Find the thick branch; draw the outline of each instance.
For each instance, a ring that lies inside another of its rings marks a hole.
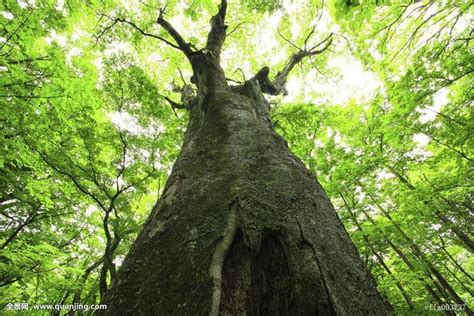
[[[177,31],[168,21],[163,18],[163,16],[165,9],[160,9],[159,15],[157,19],[157,23],[166,30],[171,37],[176,41],[177,45],[173,46],[181,50],[188,58],[189,60],[191,57],[193,52],[189,43],[186,42],[183,38]]]
[[[163,97],[170,105],[173,112],[178,119],[178,116],[175,110],[176,109],[186,109],[186,107],[182,104],[176,102],[169,98],[170,97],[163,96]]]
[[[262,92],[272,95],[287,94],[285,87],[286,81],[289,74],[296,65],[300,62],[306,57],[314,56],[322,53],[329,48],[332,43],[332,39],[333,33],[330,33],[325,39],[314,46],[308,50],[300,50],[292,55],[282,70],[278,72],[273,81],[270,81],[268,77],[269,72],[269,68],[265,67],[260,70],[255,77],[258,81],[260,85]]]
[[[186,109],[186,107],[182,104],[178,103],[174,101],[168,97],[167,96],[163,96],[166,101],[170,104],[173,109]]]
[[[227,0],[222,0],[219,9],[218,13],[212,17],[211,22],[211,29],[208,35],[208,38],[206,46],[207,51],[211,54],[213,58],[219,59],[220,53],[224,42],[226,37],[226,33],[227,25],[225,25],[225,19],[227,7]]]

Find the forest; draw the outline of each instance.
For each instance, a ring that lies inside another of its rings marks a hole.
[[[1,0],[0,11],[0,314],[57,315],[92,314],[88,306],[106,303],[116,315],[128,290],[119,287],[139,264],[151,273],[126,288],[142,298],[137,314],[176,315],[316,315],[365,315],[343,300],[351,292],[374,304],[371,315],[472,315],[474,307],[474,100],[473,2],[468,0],[228,0]],[[320,275],[304,292],[325,285],[318,307],[305,309],[306,296],[298,294],[298,272]],[[237,107],[240,101],[226,101],[226,93],[254,102],[258,124],[248,119],[243,109],[225,111],[218,108]],[[192,295],[180,290],[184,283],[202,293],[200,309],[190,306]],[[346,267],[358,266],[344,281],[330,281]],[[244,290],[234,284],[247,282],[243,266],[250,261],[249,287]],[[307,263],[316,261],[319,272],[298,269]],[[332,233],[351,237],[335,246]],[[237,307],[240,291],[247,291],[246,301]],[[170,291],[154,288],[153,276]],[[312,216],[305,206],[311,204],[319,211]],[[387,309],[371,293],[371,283]],[[154,310],[152,293],[162,299]],[[165,300],[177,306],[173,309],[162,304]],[[123,305],[139,301],[132,298]]]

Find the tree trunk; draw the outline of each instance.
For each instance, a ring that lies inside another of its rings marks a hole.
[[[450,262],[466,277],[472,282],[474,282],[474,278],[462,267],[460,263],[458,263],[456,259],[451,255],[446,247],[446,245],[442,236],[441,235],[437,236],[439,237],[441,244],[440,248],[442,249],[442,250],[446,255],[449,259]]]
[[[381,230],[377,228],[380,232],[384,238],[384,241],[388,244],[411,271],[417,271],[415,266],[408,258],[402,250],[392,242],[388,235],[387,235]],[[441,298],[435,291],[428,282],[425,278],[420,276],[418,279],[423,283],[425,288],[437,304],[441,305],[445,303]],[[376,223],[372,218],[369,213],[362,208],[361,210],[369,221],[376,227],[377,227]],[[448,315],[453,315],[452,311],[443,311]],[[424,272],[429,276],[429,269]]]
[[[415,255],[424,263],[427,268],[429,272],[433,274],[442,286],[451,296],[456,303],[462,306],[465,306],[465,310],[469,316],[472,312],[463,299],[459,296],[455,290],[443,276],[435,266],[428,259],[425,254],[422,250],[405,232],[393,219],[387,210],[384,209],[381,205],[377,203],[374,197],[369,194],[374,203],[377,207],[384,215],[390,222],[401,236],[408,242]]]
[[[436,217],[449,228],[454,235],[458,237],[458,238],[466,249],[474,253],[474,242],[471,237],[459,229],[455,223],[440,211],[438,209],[439,205],[434,205],[424,198],[422,201],[425,206],[431,208]],[[410,190],[415,191],[416,187],[409,182],[406,178],[393,167],[389,166],[389,170]],[[448,202],[447,200],[443,198],[448,205],[456,209],[453,204]]]
[[[346,208],[352,220],[356,226],[357,230],[361,232],[365,243],[369,248],[373,255],[375,255],[377,259],[382,266],[386,272],[390,277],[395,279],[395,283],[396,285],[410,309],[414,308],[413,304],[407,292],[398,279],[394,275],[391,270],[385,262],[382,255],[377,251],[372,243],[369,238],[369,234],[366,234],[358,220],[356,215],[352,209],[347,202],[343,194],[340,194]]]
[[[367,271],[333,207],[320,185],[299,159],[290,152],[286,142],[273,130],[266,101],[255,78],[248,81],[241,87],[231,90],[227,85],[224,74],[217,62],[210,62],[212,56],[205,59],[193,61],[194,81],[198,87],[196,102],[190,110],[190,118],[180,156],[175,163],[163,194],[131,249],[105,298],[108,314],[209,315],[383,315],[390,314],[391,310],[376,291],[374,281]]]

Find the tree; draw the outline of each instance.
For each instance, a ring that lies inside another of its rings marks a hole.
[[[128,249],[144,216],[137,207],[149,190],[153,190],[152,199],[157,197],[153,183],[159,182],[164,172],[155,167],[157,154],[170,139],[161,131],[149,127],[150,135],[138,135],[128,126],[116,128],[106,115],[110,111],[121,117],[123,111],[133,112],[128,109],[130,103],[141,103],[140,111],[148,112],[144,128],[155,119],[160,109],[147,109],[148,102],[159,97],[149,80],[131,64],[118,74],[116,64],[127,65],[127,58],[110,58],[104,67],[105,79],[98,94],[96,69],[89,61],[89,56],[68,60],[65,48],[54,42],[48,45],[43,38],[66,24],[67,18],[53,5],[43,2],[32,8],[22,8],[17,2],[4,3],[4,9],[16,18],[4,28],[6,41],[2,43],[1,59],[2,73],[0,86],[2,106],[0,116],[2,145],[0,163],[1,207],[0,280],[2,307],[11,302],[95,302],[97,296],[104,293],[114,275],[116,262]],[[132,75],[135,85],[127,85]],[[166,163],[167,155],[162,155],[162,164]],[[169,114],[172,119],[172,110],[164,108]],[[166,146],[172,156],[174,150]],[[119,82],[118,89],[113,88]]]
[[[273,0],[229,1],[224,23],[229,25],[219,61],[231,90],[243,99],[243,87],[256,79],[264,93],[269,113],[259,113],[287,143],[289,148],[317,178],[333,204],[366,268],[374,277],[378,292],[388,301],[397,315],[471,313],[474,300],[472,241],[473,198],[472,189],[473,126],[472,83],[474,79],[472,51],[472,0],[415,1]],[[28,302],[31,313],[41,314],[36,304],[99,304],[116,278],[124,259],[157,199],[161,195],[183,142],[185,128],[195,105],[196,88],[189,80],[194,73],[190,62],[167,30],[155,22],[165,1],[146,0],[134,1],[101,0],[75,1],[37,0],[3,0],[0,9],[0,310]],[[216,12],[216,0],[168,1],[163,18],[182,33],[192,52],[203,52],[210,28],[209,20]],[[249,259],[265,263],[253,270],[273,268],[264,256],[278,255],[279,243],[270,237],[261,241],[254,237],[250,246],[233,245]],[[273,196],[277,203],[287,198],[278,189],[266,189],[255,217],[245,210],[243,218],[270,226],[277,221],[270,216]],[[255,163],[240,159],[237,163],[251,165],[219,179],[231,183],[248,175],[248,169],[260,171],[250,182],[260,190],[263,182],[255,182],[274,165],[258,169]],[[216,211],[208,234],[225,225],[226,210]],[[298,218],[304,237],[319,235],[312,224]],[[191,234],[181,234],[183,255],[195,246]],[[201,146],[205,157],[225,157],[225,152],[205,152],[211,145]],[[166,228],[166,218],[156,214],[157,227]],[[292,229],[284,227],[262,233],[277,235]],[[227,271],[237,265],[235,257],[228,256]],[[228,196],[236,196],[242,192],[240,181]],[[209,248],[209,262],[222,238]],[[273,173],[266,177],[278,183],[281,173]],[[266,252],[247,250],[261,243]],[[287,192],[299,207],[295,192],[302,187]],[[293,159],[284,148],[277,155]],[[235,208],[253,209],[237,201]],[[173,173],[176,182],[189,180]],[[237,241],[245,234],[237,229]],[[250,231],[258,235],[260,226]],[[80,310],[68,314],[88,314]]]
[[[160,9],[157,23],[173,38],[173,42],[162,37],[148,34],[133,23],[121,18],[113,19],[109,28],[119,23],[129,24],[143,34],[157,38],[183,53],[191,65],[193,72],[191,80],[197,91],[191,102],[172,106],[189,109],[189,121],[180,155],[174,165],[162,195],[128,254],[104,301],[108,306],[107,313],[131,313],[228,314],[388,314],[390,309],[377,292],[375,284],[359,257],[333,207],[320,185],[297,157],[288,148],[286,141],[276,133],[270,119],[269,105],[262,93],[277,95],[285,93],[285,83],[290,72],[303,58],[323,53],[331,43],[332,34],[321,42],[309,48],[301,49],[290,57],[288,62],[273,80],[269,80],[269,67],[264,67],[253,77],[240,85],[230,86],[220,65],[220,57],[227,29],[225,22],[227,2],[223,0],[216,15],[212,17],[206,47],[198,50],[185,40],[165,18],[165,9]]]

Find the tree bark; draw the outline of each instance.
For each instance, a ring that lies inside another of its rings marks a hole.
[[[300,160],[291,153],[285,141],[272,128],[268,110],[268,104],[261,93],[257,79],[249,80],[236,94],[227,86],[223,72],[218,63],[203,59],[193,64],[198,90],[197,102],[190,110],[190,119],[181,153],[174,166],[163,194],[131,249],[105,298],[108,314],[131,314],[236,315],[240,314],[265,315],[315,315],[381,315],[390,314],[391,309],[377,293],[373,279],[366,270],[333,207],[320,185]]]

